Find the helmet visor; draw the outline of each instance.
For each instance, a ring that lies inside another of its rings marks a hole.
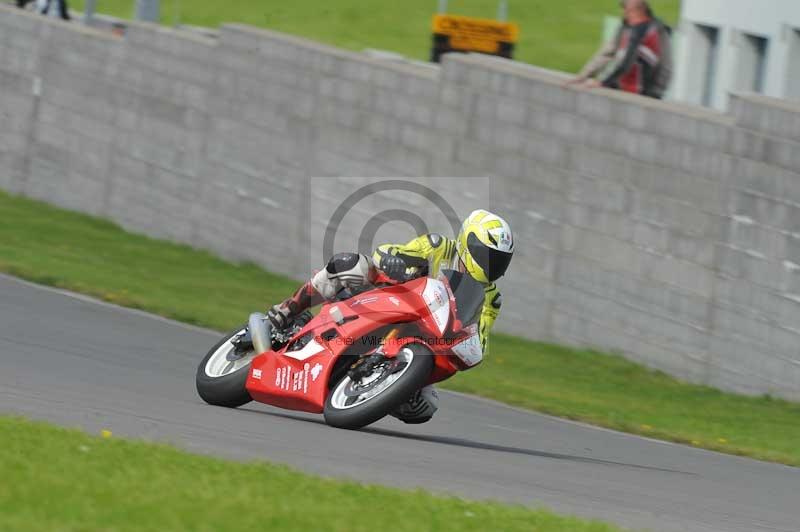
[[[468,250],[473,259],[484,272],[489,282],[493,282],[504,275],[510,263],[513,253],[508,253],[497,250],[483,244],[474,233],[469,233],[467,240],[467,244]]]

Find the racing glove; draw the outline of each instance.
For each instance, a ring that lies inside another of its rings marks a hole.
[[[407,266],[404,260],[400,257],[390,254],[386,254],[381,257],[379,268],[381,270],[389,277],[398,281],[404,281],[406,278],[406,270]]]
[[[288,324],[290,316],[290,310],[286,306],[280,305],[275,305],[267,311],[266,316],[274,327],[278,330],[283,330]]]

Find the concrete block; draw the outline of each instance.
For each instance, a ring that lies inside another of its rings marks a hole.
[[[650,268],[650,263],[654,261],[653,255],[631,243],[627,242],[595,232],[565,225],[562,235],[562,248],[564,252],[577,255],[597,262],[608,268],[615,269],[642,277]]]
[[[527,93],[527,97],[531,100],[541,105],[554,109],[575,113],[577,109],[577,92],[563,88],[558,84],[530,79],[519,79],[518,82],[521,86],[520,92]]]
[[[38,156],[39,151],[38,146],[34,146],[35,153],[31,155],[29,163],[29,172],[25,180],[23,192],[26,196],[64,206],[61,200],[65,182],[63,166],[47,158]]]
[[[397,118],[412,121],[420,125],[429,126],[433,124],[433,112],[427,106],[423,106],[415,99],[396,94],[383,92],[375,93],[374,109],[379,112],[393,116]]]
[[[102,122],[112,122],[116,111],[114,107],[108,100],[92,95],[82,95],[71,90],[63,90],[59,87],[64,86],[69,87],[69,81],[63,84],[59,83],[51,83],[48,79],[43,79],[41,100],[66,108]]]
[[[411,124],[399,125],[401,126],[400,140],[402,145],[416,151],[423,152],[428,151],[435,141],[436,136],[435,132],[428,128],[421,127]]]
[[[523,153],[530,160],[557,167],[565,167],[570,156],[570,147],[564,142],[554,137],[531,133],[527,135],[524,140]]]
[[[754,94],[733,94],[731,98],[731,113],[735,120],[737,125],[776,137],[781,137],[800,142],[800,108],[791,102]]]
[[[494,132],[494,137],[490,143],[497,147],[498,151],[502,152],[503,157],[507,153],[521,154],[525,151],[526,137],[526,130],[517,126],[509,124],[497,123]]]
[[[649,272],[650,278],[670,285],[705,298],[711,297],[713,286],[713,271],[696,264],[669,256],[662,256],[651,262]]]
[[[464,113],[446,108],[440,108],[435,114],[435,120],[434,127],[444,135],[456,137],[462,137],[466,135],[468,130],[468,119]]]
[[[668,241],[668,246],[666,250],[668,254],[677,258],[691,262],[710,269],[714,267],[715,251],[714,241],[709,239],[685,234],[681,231],[674,230],[669,232]]]
[[[787,235],[779,231],[751,222],[746,218],[732,217],[728,226],[728,234],[727,243],[736,248],[757,257],[761,257],[771,260],[783,260],[787,255]]]
[[[6,69],[0,65],[0,89],[4,95],[8,95],[12,94],[17,95],[30,95],[32,92],[32,77]],[[0,102],[1,105],[6,102]]]
[[[633,105],[627,102],[613,102],[612,107],[613,107],[612,118],[614,123],[629,129],[638,130],[645,130],[648,125],[648,118],[653,114],[653,110],[651,110],[639,105]]]
[[[769,137],[764,140],[764,159],[767,163],[796,172],[800,170],[800,142],[793,142],[782,139]]]
[[[782,263],[770,261],[761,256],[721,244],[717,244],[717,266],[723,275],[739,279],[744,279],[764,287],[776,290],[782,290],[784,285],[784,267]],[[791,255],[791,245],[789,251]]]
[[[568,197],[570,201],[614,212],[623,213],[627,211],[629,194],[627,190],[623,185],[613,181],[601,179],[591,179],[580,176],[575,176],[569,180],[569,188]]]
[[[792,205],[787,203],[781,197],[769,198],[753,192],[733,190],[731,194],[732,203],[731,212],[735,220],[751,220],[756,224],[769,227],[789,229],[795,226],[800,230],[800,210]]]
[[[0,189],[4,190],[13,194],[18,194],[23,192],[26,178],[24,158],[16,152],[0,151]]]
[[[589,230],[597,231],[610,236],[626,241],[630,241],[634,240],[634,225],[626,215],[615,212],[611,212],[603,208],[596,206],[574,203],[568,203],[566,206],[566,222],[574,226]]]
[[[605,268],[596,263],[573,257],[561,257],[557,279],[559,285],[570,286],[605,299],[629,305],[631,308],[680,323],[701,328],[707,328],[707,321],[709,300],[678,289],[672,288],[665,284],[631,276]]]
[[[364,114],[353,107],[342,105],[334,100],[328,100],[320,103],[316,113],[317,119],[335,126],[339,126],[344,128],[359,129],[368,123],[364,121]],[[271,114],[281,118],[283,130],[288,127],[288,115],[281,116],[270,109]],[[267,123],[275,120],[266,120]]]
[[[724,150],[729,141],[730,133],[730,126],[726,123],[707,121],[700,121],[698,124],[698,137],[692,140],[700,145],[720,150]]]
[[[474,97],[473,93],[463,86],[451,85],[443,82],[438,95],[438,104],[445,107],[457,109],[461,112],[467,112]]]
[[[594,122],[610,124],[614,122],[613,107],[612,101],[606,96],[596,92],[584,91],[576,92],[577,114],[590,119]]]
[[[499,99],[497,106],[497,117],[500,122],[507,123],[517,126],[523,126],[526,124],[528,107],[522,100],[513,100]]]
[[[622,183],[634,190],[649,186],[653,179],[654,170],[652,166],[634,160],[605,150],[578,145],[570,147],[568,160],[564,166],[568,169],[587,176],[594,176]]]
[[[786,237],[785,243],[786,247],[785,254],[785,258],[790,262],[796,265],[800,265],[800,235],[794,234]]]
[[[763,161],[765,157],[766,141],[766,137],[755,132],[743,129],[734,128],[730,131],[729,140],[729,149],[731,154],[736,156],[754,161]]]
[[[779,293],[740,279],[729,279],[721,277],[717,279],[716,292],[717,303],[743,315],[794,331],[800,330],[800,298],[790,293]]]
[[[647,113],[646,124],[646,129],[654,134],[672,139],[677,139],[689,141],[694,141],[697,137],[697,122],[684,114],[664,109],[652,109]]]
[[[548,131],[570,142],[579,143],[584,141],[584,136],[587,130],[587,121],[584,117],[570,113],[554,111],[548,118],[549,119],[547,129],[538,129],[541,131]]]
[[[740,189],[777,200],[796,203],[800,203],[800,172],[787,170],[776,166],[744,159],[739,159],[734,169],[732,184],[735,188]]]
[[[654,167],[645,179],[640,180],[641,188],[651,193],[664,196],[687,203],[701,211],[713,214],[726,214],[728,200],[725,188],[719,182],[696,175],[692,175],[681,172],[671,171],[662,167]]]
[[[691,203],[639,190],[632,190],[630,195],[631,217],[635,220],[642,220],[662,227],[680,231],[684,234],[702,236],[712,239],[718,239],[722,237],[723,217],[701,211]]]
[[[475,120],[473,119],[470,124],[467,136],[475,140],[483,145],[492,146],[494,147],[496,139],[500,126],[497,121],[492,119],[480,120],[481,119]]]
[[[729,338],[714,336],[711,340],[710,352],[711,352],[707,384],[711,386],[715,386],[734,391],[741,394],[756,395],[771,389],[773,385],[769,381],[765,381],[757,372],[757,368],[752,368],[752,362],[757,359],[752,354],[758,352],[758,348],[738,340],[733,340]]]
[[[5,94],[3,101],[0,105],[0,122],[2,122],[2,133],[10,135],[23,135],[27,136],[31,126],[34,108],[34,99],[26,95]]]
[[[593,119],[586,121],[586,125],[583,134],[583,140],[586,145],[599,150],[614,152],[622,155],[626,155],[625,151],[629,149],[627,138],[633,139],[634,137],[629,137],[629,132],[623,128],[615,126],[609,123],[601,122]]]
[[[646,223],[642,223],[632,224],[632,240],[635,245],[639,247],[660,255],[667,254],[669,250],[670,232],[665,228],[661,226],[644,222]]]
[[[497,95],[489,93],[478,93],[475,97],[473,107],[476,120],[482,122],[491,122],[496,120],[498,116],[499,99]]]
[[[491,192],[492,200],[497,200],[503,207],[503,211],[510,217],[519,216],[521,227],[533,222],[544,221],[554,224],[560,224],[566,218],[566,208],[565,197],[562,190],[548,186],[552,180],[559,179],[556,171],[545,169],[537,172],[538,179],[533,179],[527,176],[495,178],[491,180]],[[514,231],[525,230],[521,228]]]
[[[551,117],[556,111],[552,111],[545,107],[540,105],[529,105],[528,108],[526,126],[529,130],[535,131],[539,133],[549,133],[551,130],[550,126],[551,122]]]
[[[388,167],[393,169],[401,176],[418,176],[429,175],[430,161],[431,157],[428,153],[401,146],[397,146],[390,150],[383,161]]]
[[[766,320],[757,318],[749,314],[717,304],[713,311],[713,321],[712,325],[715,336],[725,337],[744,342],[762,349],[769,344],[773,327]],[[755,358],[748,363],[754,366],[748,369],[753,372],[760,362]]]
[[[464,175],[479,175],[483,174],[483,169],[492,167],[493,155],[492,150],[488,147],[480,143],[465,139],[456,143],[455,150],[455,162],[461,163],[474,170]]]

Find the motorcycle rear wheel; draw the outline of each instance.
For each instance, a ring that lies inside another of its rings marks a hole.
[[[404,361],[408,364],[397,372],[397,377],[393,378],[394,374],[387,377],[379,385],[389,381],[384,387],[368,396],[369,392],[356,397],[348,396],[345,392],[355,384],[347,374],[336,384],[328,395],[323,412],[326,423],[337,428],[358,429],[375,422],[384,417],[411,398],[414,393],[426,384],[433,369],[433,353],[428,347],[420,343],[410,343],[403,346],[396,358]]]

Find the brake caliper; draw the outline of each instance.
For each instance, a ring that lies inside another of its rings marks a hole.
[[[371,376],[378,364],[385,363],[386,359],[382,354],[374,354],[369,356],[361,357],[351,365],[347,374],[350,379],[355,382],[360,382],[362,378]]]

